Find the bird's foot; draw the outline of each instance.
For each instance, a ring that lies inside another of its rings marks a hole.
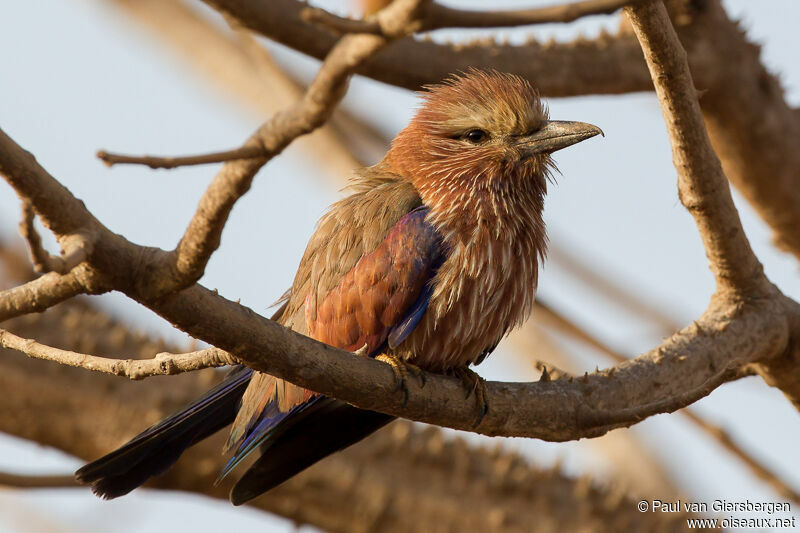
[[[420,387],[424,387],[426,382],[424,372],[417,366],[402,360],[395,355],[383,353],[375,357],[376,360],[389,364],[392,368],[397,384],[397,390],[402,390],[404,394],[404,399],[403,406],[407,404],[409,395],[407,381],[407,377],[409,373],[415,376],[420,383]]]
[[[479,410],[478,415],[473,427],[477,427],[482,421],[484,417],[489,411],[488,392],[485,380],[479,375],[468,367],[465,366],[456,368],[451,371],[454,376],[459,378],[466,390],[465,400],[470,397],[474,392],[476,402]]]

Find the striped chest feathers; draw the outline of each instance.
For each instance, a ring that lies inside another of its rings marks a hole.
[[[543,258],[546,248],[545,228],[541,216],[543,197],[533,188],[527,190],[523,187],[506,208],[498,209],[497,198],[488,194],[482,198],[471,195],[472,204],[442,212],[432,211],[429,220],[439,229],[449,253],[433,281],[434,287],[428,310],[419,325],[406,341],[395,349],[395,353],[408,361],[433,371],[440,371],[481,361],[511,329],[524,322],[532,310],[538,277],[538,264]],[[481,216],[468,219],[466,214],[479,212]]]

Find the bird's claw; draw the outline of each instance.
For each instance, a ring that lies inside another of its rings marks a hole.
[[[468,399],[474,392],[476,402],[479,409],[478,415],[473,427],[478,427],[489,410],[488,395],[485,380],[475,372],[468,367],[464,366],[453,369],[452,373],[460,379],[466,391],[465,399]]]
[[[414,376],[420,381],[420,387],[425,386],[425,382],[424,372],[417,366],[404,361],[392,354],[379,354],[375,359],[390,365],[392,368],[397,384],[397,391],[402,390],[404,394],[403,407],[407,404],[409,396],[407,381],[407,377],[410,372]]]
[[[352,353],[357,356],[362,357],[368,356],[369,354],[368,350],[369,346],[366,342],[362,347],[358,349],[353,352]]]

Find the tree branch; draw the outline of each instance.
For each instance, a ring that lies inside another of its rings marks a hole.
[[[29,198],[43,220],[52,220],[54,226],[80,229],[77,220],[93,226],[96,242],[89,264],[108,277],[114,288],[145,305],[190,334],[228,352],[251,367],[364,408],[459,429],[472,430],[491,435],[529,436],[550,440],[564,440],[601,435],[611,429],[634,424],[646,416],[678,409],[709,393],[712,387],[737,376],[741,366],[778,357],[785,352],[790,334],[787,315],[798,306],[776,291],[764,290],[748,300],[717,298],[694,325],[674,335],[659,347],[634,360],[579,380],[524,384],[489,383],[490,411],[478,428],[473,427],[472,403],[465,400],[459,380],[431,375],[423,391],[411,385],[407,405],[397,393],[394,375],[386,365],[326,346],[287,329],[196,285],[155,299],[145,272],[154,272],[165,252],[139,247],[108,231],[73,197],[31,159],[16,157],[22,150],[1,134],[0,167],[21,196]],[[720,192],[699,187],[699,194],[711,195],[710,209],[720,209],[722,214],[702,214],[698,218],[738,222]],[[722,251],[711,260],[748,259],[713,240],[717,236],[712,227],[703,234],[711,251]],[[358,35],[345,37],[341,43],[355,42],[354,51],[380,48],[379,37]],[[739,274],[742,264],[715,264],[718,270]],[[349,67],[364,57],[358,54],[340,58]],[[206,222],[219,221],[219,217],[204,211],[201,201],[201,218]],[[343,80],[336,76],[318,82],[332,88]],[[52,194],[41,196],[37,181]],[[60,210],[65,205],[75,209],[67,214]],[[732,235],[733,242],[742,242],[743,236]],[[331,57],[348,52],[345,46]],[[7,161],[20,161],[16,167]]]
[[[615,427],[632,425],[644,416],[679,409],[710,392],[708,386],[730,379],[732,370],[750,361],[777,356],[785,345],[788,335],[783,308],[777,300],[757,301],[745,307],[718,305],[706,312],[694,325],[679,332],[657,348],[636,359],[580,380],[543,383],[488,383],[490,410],[479,427],[473,427],[472,403],[464,400],[460,381],[428,373],[425,389],[410,383],[408,403],[404,405],[402,395],[397,394],[393,373],[387,366],[314,341],[285,328],[200,287],[193,287],[149,307],[188,333],[228,351],[252,368],[288,379],[297,384],[361,407],[430,423],[492,435],[523,436],[559,441],[600,435]],[[192,309],[206,309],[205,318],[193,314]]]
[[[39,343],[31,339],[24,339],[0,328],[0,347],[16,350],[32,358],[56,362],[60,364],[113,375],[126,377],[132,380],[138,380],[158,375],[173,375],[203,369],[236,364],[235,360],[227,353],[214,347],[189,353],[176,354],[161,352],[152,359],[114,359],[79,353],[56,348]]]
[[[471,68],[491,68],[520,75],[533,81],[542,93],[551,96],[568,96],[587,93],[614,94],[652,89],[652,83],[641,59],[641,51],[632,36],[613,37],[604,35],[594,40],[577,40],[573,42],[540,44],[531,37],[521,46],[482,41],[452,44],[443,44],[406,38],[399,40],[356,69],[357,73],[394,85],[416,90],[427,84],[439,82],[454,72]],[[256,3],[243,0],[202,0],[221,12],[238,20],[243,26],[287,46],[319,59],[324,58],[336,41],[336,36],[327,30],[304,20],[301,14],[308,4],[294,0],[273,0]]]
[[[783,497],[788,498],[800,506],[800,494],[777,474],[741,446],[721,427],[709,422],[691,408],[687,407],[678,412],[683,415],[695,426],[712,438],[727,451],[742,462],[757,477],[767,482]],[[621,363],[630,359],[624,355],[613,349],[595,336],[589,333],[566,317],[549,307],[540,304],[539,310],[545,312],[539,314],[539,319],[543,318],[568,335],[598,350],[616,363]],[[559,371],[562,376],[567,374],[563,371]]]
[[[16,474],[5,472],[0,472],[0,487],[9,488],[22,488],[26,489],[39,488],[83,488],[75,479],[75,475],[28,475]]]
[[[424,27],[425,31],[451,27],[456,28],[487,28],[549,23],[568,23],[586,16],[608,14],[613,13],[626,5],[635,3],[641,0],[584,0],[574,2],[552,5],[536,8],[506,11],[472,11],[455,9],[434,2],[426,9]]]
[[[200,278],[211,255],[219,246],[222,229],[235,202],[248,190],[257,171],[273,157],[279,153],[294,139],[312,131],[324,123],[344,94],[349,77],[358,66],[389,43],[390,39],[371,35],[347,35],[333,47],[301,101],[288,109],[276,115],[258,129],[242,148],[260,147],[263,151],[263,157],[226,163],[202,196],[197,210],[175,251],[175,269],[181,281],[179,288],[190,285]],[[412,24],[421,0],[397,0],[381,12],[387,21],[404,29]]]
[[[708,129],[727,176],[773,230],[776,245],[800,258],[800,173],[800,152],[796,149],[800,133],[800,118],[786,102],[780,80],[766,69],[760,59],[761,47],[748,41],[743,28],[729,18],[719,0],[705,1],[696,21],[684,28],[680,36],[687,49],[697,86],[705,91],[701,102]],[[714,72],[710,79],[696,79],[705,72]],[[711,63],[696,59],[708,55],[712,52]]]
[[[41,312],[52,306],[78,295],[87,293],[81,274],[75,271],[63,275],[52,273],[46,274],[20,286],[5,290],[0,292],[0,322],[25,314]]]
[[[248,146],[231,150],[198,155],[180,157],[176,156],[167,157],[146,155],[142,156],[134,156],[107,152],[103,150],[98,151],[96,155],[109,167],[119,164],[130,164],[145,165],[153,169],[171,169],[183,166],[198,165],[232,161],[245,159],[259,158],[265,156],[262,148],[255,146]]]
[[[526,528],[534,522],[549,532],[565,527],[576,530],[587,524],[594,530],[635,527],[650,531],[668,524],[661,515],[635,512],[635,503],[611,481],[599,487],[588,479],[571,480],[554,469],[541,471],[512,453],[501,449],[487,450],[447,437],[433,427],[422,431],[407,423],[397,423],[341,453],[333,455],[255,501],[251,505],[327,531],[416,531],[433,522],[451,530],[499,532]],[[0,416],[0,431],[48,445],[85,459],[95,459],[211,387],[219,373],[206,371],[137,383],[57,365],[42,365],[11,352],[0,352],[0,386],[4,401]],[[72,300],[43,314],[18,318],[10,325],[19,335],[46,339],[48,343],[79,351],[91,344],[104,353],[147,355],[158,350],[173,349],[136,334],[83,301]],[[226,458],[219,454],[223,434],[191,448],[169,472],[151,481],[150,486],[226,499],[227,486],[214,487],[213,480]],[[343,508],[341,501],[356,502]]]
[[[153,310],[184,331],[226,351],[253,368],[365,408],[430,423],[494,435],[526,436],[552,440],[566,440],[600,435],[611,429],[636,423],[645,416],[678,409],[709,393],[709,384],[717,384],[733,376],[733,370],[746,364],[776,357],[784,352],[789,334],[785,314],[793,302],[775,296],[741,303],[715,302],[694,326],[677,333],[656,349],[636,359],[582,380],[524,384],[488,383],[490,411],[477,429],[473,427],[473,403],[464,399],[460,380],[430,374],[424,390],[410,384],[407,405],[396,391],[394,375],[386,364],[362,358],[305,337],[197,285],[154,301],[146,287],[142,287],[140,273],[147,263],[119,260],[128,257],[153,257],[154,251],[136,246],[102,228],[91,261],[101,273],[113,272],[114,287]],[[38,195],[33,195],[34,206],[39,212],[57,208],[59,198],[49,198],[37,204]],[[0,168],[21,148],[0,151]],[[82,213],[70,213],[79,218],[91,217],[81,204]],[[40,175],[46,184],[54,178]],[[96,250],[105,251],[109,257],[101,257]],[[59,214],[47,213],[54,220]]]
[[[795,149],[800,133],[800,116],[785,103],[779,81],[766,70],[759,60],[759,47],[748,42],[742,30],[728,18],[718,0],[686,5],[682,17],[692,22],[680,27],[681,39],[687,49],[695,83],[706,92],[701,102],[712,139],[728,176],[775,232],[776,244],[800,257],[800,183],[800,151]],[[642,60],[641,50],[631,35],[622,33],[614,36],[603,35],[593,40],[580,39],[573,42],[540,44],[530,38],[522,47],[485,40],[454,44],[402,39],[366,63],[356,72],[383,82],[414,90],[442,80],[453,72],[470,68],[493,68],[531,79],[543,95],[560,97],[590,94],[614,94],[652,90],[653,85]],[[310,56],[323,58],[336,40],[331,33],[304,20],[301,15],[306,4],[293,0],[276,0],[255,4],[238,0],[203,0],[256,32]],[[732,64],[739,66],[735,69],[724,67]]]
[[[537,8],[503,11],[474,11],[455,9],[433,2],[426,5],[418,32],[447,28],[490,28],[552,23],[568,23],[583,17],[593,15],[610,14],[627,5],[641,0],[583,0],[576,2],[553,5]],[[310,7],[301,11],[301,17],[306,21],[319,24],[342,34],[353,33],[369,33],[379,35],[387,35],[387,31],[383,26],[380,17],[371,17],[364,20],[360,20],[337,16],[320,8]]]
[[[706,131],[697,98],[697,93],[690,73],[686,54],[675,32],[663,3],[651,1],[626,8],[636,35],[640,42],[653,80],[667,127],[673,152],[673,161],[678,172],[678,190],[681,201],[694,217],[709,260],[711,271],[716,277],[718,294],[733,291],[764,294],[770,291],[769,284],[763,273],[763,268],[750,247],[732,200],[728,183]]]
[[[53,256],[44,249],[39,235],[34,226],[35,213],[33,207],[29,201],[22,201],[22,219],[19,225],[19,232],[28,245],[31,261],[38,273],[54,272],[65,274],[84,261],[88,256],[87,251],[92,244],[80,235],[76,235],[72,238],[62,240],[69,243],[69,249],[64,251],[64,257]]]

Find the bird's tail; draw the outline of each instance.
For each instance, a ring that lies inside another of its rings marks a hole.
[[[234,486],[230,494],[230,500],[235,505],[240,505],[269,490],[320,460],[363,439],[395,418],[390,415],[359,409],[339,400],[322,396],[318,396],[296,409],[263,434],[256,443],[261,455]]]
[[[146,430],[118,449],[78,470],[75,475],[79,482],[90,485],[94,493],[105,499],[112,499],[126,494],[141,485],[151,477],[162,473],[176,462],[184,450],[230,424],[235,418],[239,402],[252,376],[252,370],[245,367],[237,367],[217,386],[187,407]]]

